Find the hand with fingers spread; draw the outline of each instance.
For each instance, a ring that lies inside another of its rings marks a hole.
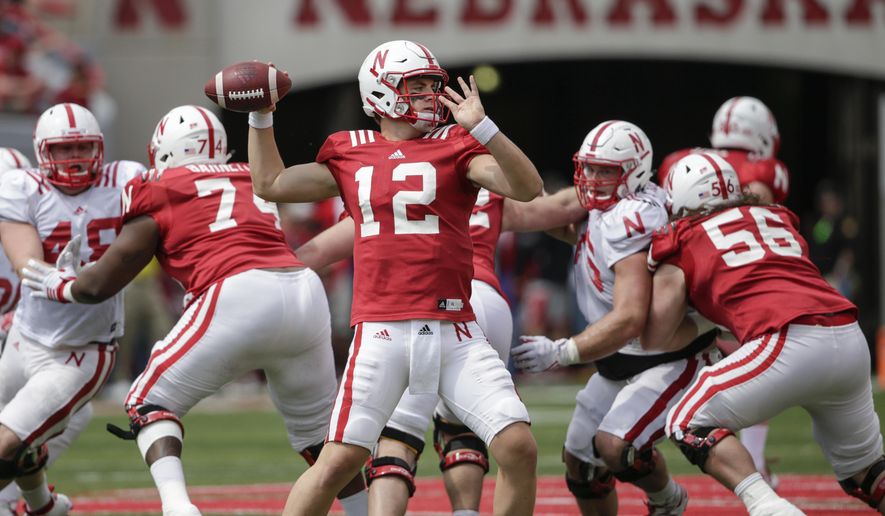
[[[80,254],[81,238],[78,234],[64,247],[56,261],[55,268],[32,258],[22,270],[23,275],[22,284],[31,289],[30,297],[35,298],[42,298],[63,303],[75,302],[71,291],[73,282],[77,277],[80,270]]]
[[[517,368],[524,371],[535,373],[541,372],[559,367],[573,364],[578,362],[578,352],[573,339],[560,339],[553,341],[544,336],[520,336],[521,344],[512,348],[511,355]]]
[[[463,96],[449,86],[444,89],[450,98],[440,96],[440,101],[447,107],[458,124],[468,131],[472,131],[486,116],[485,112],[480,99],[474,76],[469,77],[469,86],[462,77],[458,77],[458,81],[463,91]]]

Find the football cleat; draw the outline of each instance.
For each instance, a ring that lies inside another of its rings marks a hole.
[[[679,484],[677,484],[678,493],[669,500],[661,504],[655,504],[648,500],[646,504],[649,511],[647,516],[682,516],[688,504],[689,498],[687,491]]]
[[[54,493],[49,503],[43,507],[35,510],[27,510],[25,513],[26,516],[67,516],[73,507],[73,503],[66,495],[58,493]]]
[[[196,506],[192,504],[188,504],[183,506],[163,511],[163,516],[201,516],[201,512]]]

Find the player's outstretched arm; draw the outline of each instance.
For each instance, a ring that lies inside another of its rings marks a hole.
[[[331,173],[325,165],[313,162],[286,168],[279,153],[275,140],[272,124],[272,115],[275,105],[259,112],[250,114],[250,125],[248,139],[248,151],[250,170],[254,193],[263,199],[274,202],[309,202],[329,198],[338,195],[338,188]]]
[[[354,223],[351,217],[346,218],[322,232],[295,250],[295,254],[311,269],[319,270],[338,261],[348,258],[353,255]]]
[[[504,205],[502,224],[502,231],[528,232],[533,231],[546,231],[579,222],[587,216],[587,211],[580,203],[573,187],[566,187],[553,194],[540,196],[528,202],[524,202],[506,199]]]
[[[0,241],[5,252],[16,273],[21,277],[23,269],[30,260],[44,261],[44,257],[42,245],[37,229],[29,223],[8,222],[0,222]]]
[[[474,77],[470,75],[469,84],[459,77],[458,79],[463,91],[463,96],[450,87],[445,88],[451,99],[441,97],[440,101],[450,110],[457,123],[470,132],[491,154],[473,158],[468,168],[468,177],[477,184],[506,197],[521,201],[529,201],[541,194],[543,182],[535,166],[519,147],[503,134],[485,113],[479,97],[478,90]]]
[[[697,328],[685,317],[687,302],[687,293],[684,272],[679,268],[670,264],[663,264],[658,266],[653,278],[652,297],[650,302],[647,320],[641,336],[641,344],[644,349],[658,351],[673,351],[682,348],[696,336]]]
[[[71,288],[71,292],[75,301],[80,303],[93,304],[101,302],[113,296],[121,290],[150,262],[156,251],[159,241],[159,230],[155,220],[147,216],[140,216],[125,222],[120,233],[99,260],[81,270]]]

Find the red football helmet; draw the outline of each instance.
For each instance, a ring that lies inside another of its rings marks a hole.
[[[49,182],[55,185],[75,189],[92,186],[98,179],[103,162],[103,136],[97,121],[92,113],[82,106],[70,102],[53,106],[46,110],[38,120],[33,137],[34,149],[39,168]],[[60,159],[53,156],[52,147],[58,144],[75,144],[84,143],[91,143],[92,151],[85,155]]]

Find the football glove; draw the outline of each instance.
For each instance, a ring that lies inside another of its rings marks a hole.
[[[511,349],[511,355],[517,368],[524,371],[535,373],[573,364],[579,361],[577,348],[573,339],[560,339],[553,341],[544,336],[521,336],[519,340],[523,343]]]
[[[31,289],[30,297],[35,298],[42,298],[63,303],[75,302],[72,293],[72,284],[80,270],[80,252],[81,238],[78,234],[64,247],[56,261],[56,266],[52,267],[31,258],[22,270],[23,275],[22,284]]]

